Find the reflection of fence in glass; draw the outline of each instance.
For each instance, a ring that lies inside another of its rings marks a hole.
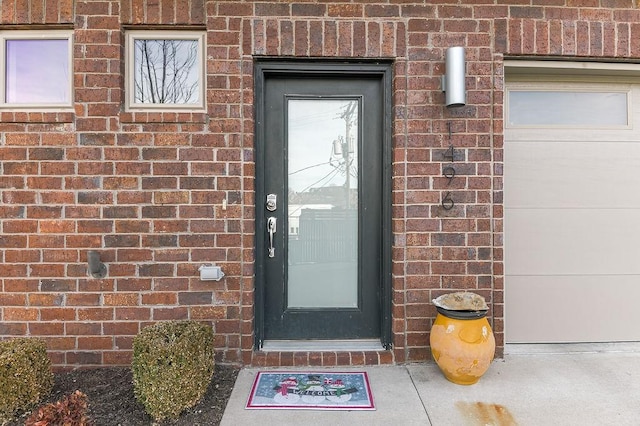
[[[303,209],[300,217],[298,234],[295,238],[289,238],[289,260],[292,264],[301,263],[353,262],[357,260],[357,210],[353,209],[346,210],[342,209]]]
[[[198,41],[194,40],[158,40],[154,39],[142,40],[135,40],[135,54],[134,89],[135,103],[156,103],[189,104],[199,102]]]

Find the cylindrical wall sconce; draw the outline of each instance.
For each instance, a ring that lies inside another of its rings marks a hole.
[[[99,251],[92,250],[88,250],[87,255],[88,271],[91,276],[95,278],[104,278],[107,273],[107,268],[105,264],[101,262],[100,255]]]
[[[464,47],[451,47],[446,50],[445,59],[446,73],[443,77],[442,87],[445,93],[446,103],[446,107],[458,106],[462,106],[466,104],[465,70],[465,52]]]

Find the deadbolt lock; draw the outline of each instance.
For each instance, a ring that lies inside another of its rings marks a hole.
[[[277,195],[275,194],[268,194],[266,200],[266,209],[271,212],[275,211],[277,208]]]

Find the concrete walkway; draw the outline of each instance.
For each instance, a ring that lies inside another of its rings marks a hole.
[[[640,425],[640,343],[620,344],[532,345],[509,345],[504,360],[496,360],[482,379],[476,385],[462,386],[447,382],[434,362],[397,366],[381,366],[350,369],[356,371],[367,370],[376,407],[376,411],[254,410],[244,409],[255,376],[259,369],[249,368],[241,370],[222,420],[222,425],[298,425],[307,423],[332,425],[434,425],[438,426],[473,425]],[[305,370],[332,371],[327,368],[314,367]],[[337,367],[341,372],[350,370],[343,367]]]

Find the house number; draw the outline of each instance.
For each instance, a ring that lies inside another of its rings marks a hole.
[[[443,167],[442,173],[444,177],[448,180],[447,184],[450,185],[456,175],[456,171],[453,164]],[[444,195],[441,202],[442,207],[446,210],[451,210],[455,205],[452,195],[451,191],[447,191]],[[450,160],[452,164],[455,158],[455,152],[454,148],[452,143],[444,154],[443,157]],[[451,124],[449,121],[448,126],[449,140],[451,140]]]
[[[450,210],[454,207],[455,203],[452,198],[451,195],[451,191],[447,192],[443,198],[441,203],[443,208],[446,210]]]

